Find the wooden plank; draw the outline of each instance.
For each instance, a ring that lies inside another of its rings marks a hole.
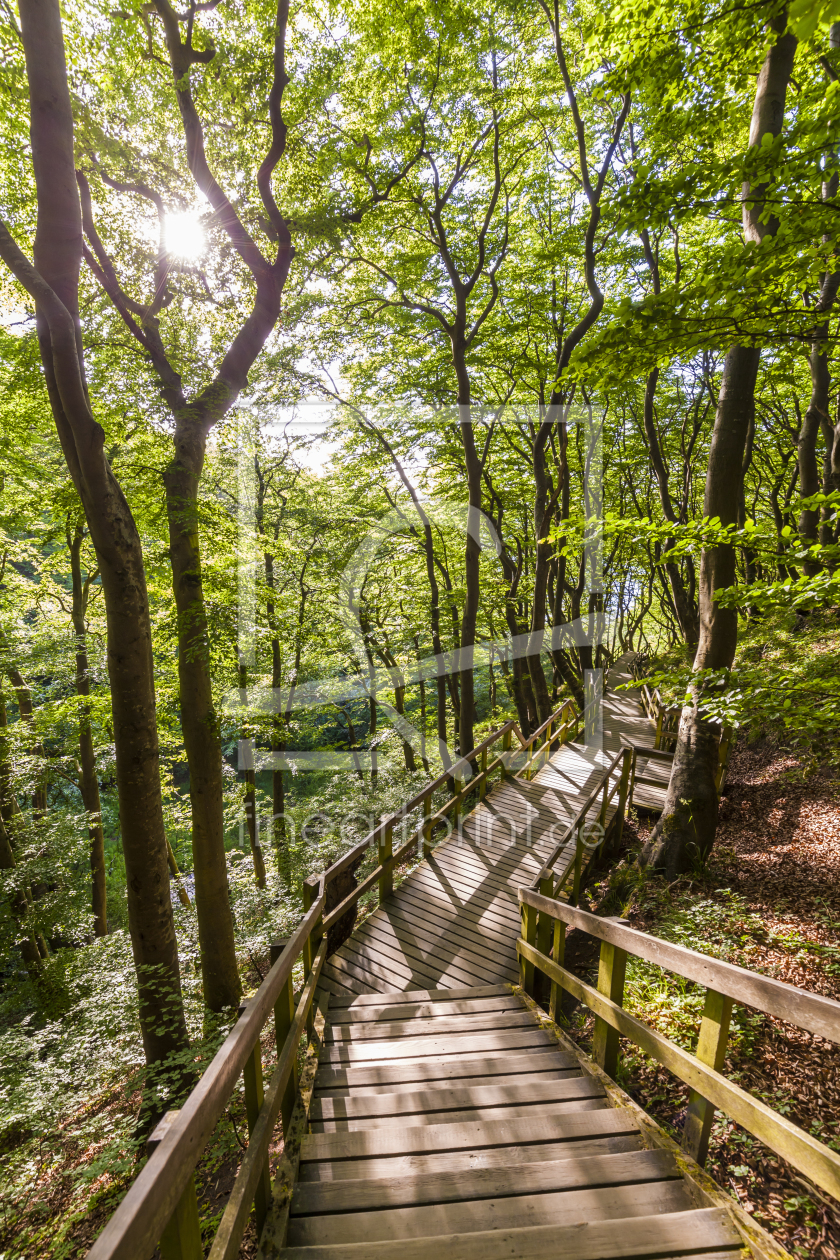
[[[366,1086],[382,1086],[391,1089],[413,1083],[424,1082],[446,1086],[447,1082],[463,1077],[484,1076],[488,1077],[551,1070],[567,1070],[578,1064],[575,1057],[552,1047],[546,1050],[514,1052],[498,1057],[461,1058],[444,1064],[431,1059],[423,1063],[378,1063],[335,1069],[321,1067],[316,1084],[317,1091],[345,1087],[362,1088]]]
[[[358,1161],[314,1162],[301,1165],[300,1178],[302,1182],[320,1182],[365,1179],[386,1180],[392,1178],[411,1179],[432,1174],[455,1174],[475,1168],[492,1168],[509,1171],[520,1164],[544,1159],[548,1161],[579,1159],[594,1155],[643,1150],[642,1140],[638,1134],[621,1134],[580,1140],[572,1143],[563,1142],[450,1152],[445,1152]]]
[[[490,1198],[500,1198],[520,1194],[634,1183],[680,1178],[675,1158],[666,1151],[638,1151],[614,1153],[518,1164],[513,1178],[505,1168],[474,1168],[453,1174],[431,1173],[407,1179],[402,1177],[299,1183],[293,1193],[292,1216],[314,1215]]]
[[[427,1019],[485,1012],[498,1012],[513,1009],[524,1009],[518,995],[508,992],[497,997],[443,1001],[412,1002],[372,1005],[359,1009],[352,1007],[330,1013],[330,1026],[360,1022],[394,1022],[404,1019]]]
[[[416,1018],[395,1022],[383,1022],[339,1024],[328,1028],[326,1040],[328,1044],[338,1044],[352,1041],[394,1039],[452,1033],[460,1033],[526,1026],[533,1026],[533,1016],[520,1004],[514,1008],[498,1011],[481,1011],[432,1019]]]
[[[621,1034],[628,1037],[712,1104],[720,1109],[835,1198],[840,1198],[840,1155],[720,1074],[622,1009],[562,968],[556,967],[549,959],[542,959],[542,968]],[[531,948],[520,941],[520,949],[526,951]]]
[[[304,1160],[359,1160],[385,1156],[417,1154],[435,1151],[477,1150],[484,1147],[509,1147],[524,1143],[534,1145],[541,1142],[572,1141],[582,1138],[637,1132],[639,1127],[624,1113],[611,1108],[601,1111],[575,1113],[559,1116],[440,1125],[423,1129],[408,1129],[403,1133],[389,1129],[353,1133],[310,1135],[304,1142],[303,1156]]]
[[[400,889],[390,903],[370,918],[375,919],[382,915],[389,920],[393,918],[401,922],[427,924],[430,930],[438,932],[441,939],[461,942],[475,950],[498,949],[500,934],[491,927],[483,927],[477,918],[473,921],[466,915],[461,916],[449,903],[443,904],[423,893],[405,893]]]
[[[425,981],[435,983],[437,977],[424,973],[418,974],[409,967],[397,963],[391,958],[374,957],[373,951],[363,951],[353,944],[352,938],[341,946],[331,959],[333,965],[338,971],[365,981],[371,987],[379,986],[381,990],[391,989],[400,984],[407,989]]]
[[[529,1104],[602,1096],[604,1092],[600,1086],[595,1087],[593,1079],[580,1076],[557,1081],[542,1080],[503,1085],[495,1083],[476,1087],[457,1086],[432,1090],[406,1091],[338,1099],[320,1099],[313,1104],[311,1115],[313,1119],[365,1118],[397,1116],[405,1117],[413,1113],[439,1112],[450,1110],[484,1109],[516,1103]]]
[[[333,954],[330,963],[333,969],[331,973],[344,978],[345,983],[355,983],[360,987],[364,986],[364,992],[385,992],[393,989],[394,985],[400,983],[400,979],[391,976],[387,973],[378,975],[346,957],[343,945],[340,950]]]
[[[683,1182],[671,1180],[634,1185],[563,1191],[513,1197],[356,1213],[344,1213],[339,1216],[306,1217],[289,1220],[289,1247],[411,1239],[486,1230],[496,1228],[512,1229],[552,1224],[558,1229],[594,1219],[606,1220],[690,1210],[693,1205]]]
[[[524,899],[536,909],[546,911],[589,934],[624,949],[630,954],[644,959],[744,1004],[772,1015],[840,1045],[840,1003],[831,999],[716,959],[567,905],[553,910],[559,903],[529,892]]]
[[[561,1257],[565,1260],[629,1260],[633,1258],[694,1256],[699,1260],[698,1252],[705,1247],[705,1255],[722,1255],[736,1259],[739,1246],[725,1212],[719,1209],[705,1208],[646,1217],[583,1221],[570,1227],[558,1227],[553,1224],[515,1229],[509,1227],[441,1237],[418,1237],[402,1240],[399,1247],[399,1260],[427,1260],[438,1255],[449,1256],[456,1260],[544,1260],[548,1257]],[[283,1260],[335,1260],[342,1255],[351,1260],[393,1260],[395,1253],[392,1241],[318,1245],[309,1249],[291,1247],[283,1253]]]
[[[428,963],[434,975],[439,973],[444,959],[450,972],[461,975],[466,983],[482,979],[486,973],[486,960],[478,951],[480,947],[466,947],[458,941],[453,946],[446,943],[426,926],[409,924],[397,914],[389,913],[387,917],[378,916],[367,921],[355,935],[355,939],[373,949],[381,948],[386,952],[391,948],[397,948],[406,959],[423,966]]]
[[[512,993],[510,987],[503,984],[446,989],[399,991],[362,995],[346,1001],[336,998],[330,1005],[331,1019],[335,1013],[333,1007],[339,1010],[352,1006],[358,1009],[368,1006],[382,1005],[383,997],[389,1002],[397,1003],[402,1002],[406,1003],[448,1001],[475,998],[493,997]]]
[[[507,1074],[489,1077],[488,1073],[484,1072],[477,1076],[459,1076],[456,1082],[459,1087],[468,1088],[484,1087],[491,1083],[501,1085],[515,1085],[527,1080],[563,1080],[581,1074],[578,1066],[574,1068],[552,1068],[531,1072],[516,1072],[508,1069]],[[393,1084],[360,1086],[318,1090],[316,1096],[324,1098],[354,1098],[368,1094],[401,1096],[403,1089]],[[414,1082],[416,1088],[422,1087],[433,1091],[446,1089],[453,1083],[445,1079],[425,1082]]]
[[[392,975],[398,980],[408,981],[414,976],[418,977],[418,982],[435,982],[439,970],[431,963],[426,963],[420,959],[408,959],[396,941],[390,942],[368,941],[361,937],[354,935],[344,942],[334,958],[340,957],[354,965],[366,968],[375,974]]]
[[[481,911],[482,918],[494,920],[502,927],[518,920],[518,910],[516,904],[516,894],[513,889],[505,900],[491,891],[483,892],[480,884],[471,882],[465,875],[418,867],[400,887],[400,891],[407,889],[415,892],[421,889],[425,892],[447,902],[461,913],[468,907],[475,911]]]
[[[604,1096],[598,1095],[590,1098],[545,1103],[515,1104],[466,1109],[459,1111],[443,1111],[384,1117],[341,1120],[328,1120],[311,1123],[312,1133],[328,1133],[370,1131],[372,1125],[385,1130],[394,1127],[436,1127],[442,1124],[542,1115],[550,1116],[585,1110],[602,1109],[610,1105]]]
[[[550,1036],[537,1026],[509,1032],[474,1034],[463,1037],[405,1039],[399,1042],[366,1042],[327,1047],[322,1051],[321,1062],[334,1065],[374,1062],[381,1059],[425,1058],[431,1055],[446,1057],[471,1057],[489,1052],[502,1053],[524,1046],[548,1046],[552,1044]]]

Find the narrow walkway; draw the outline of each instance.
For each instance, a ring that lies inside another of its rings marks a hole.
[[[310,1112],[310,1133],[303,1138],[283,1260],[372,1260],[394,1256],[402,1260],[538,1260],[550,1255],[570,1260],[604,1260],[608,1257],[677,1257],[691,1254],[697,1260],[734,1260],[742,1243],[721,1209],[696,1206],[672,1152],[647,1148],[633,1114],[611,1106],[599,1077],[582,1069],[575,1054],[564,1052],[524,1002],[507,985],[426,993],[393,993],[331,999]]]
[[[531,882],[584,801],[600,773],[624,741],[653,746],[655,727],[643,710],[637,691],[615,692],[616,687],[631,680],[628,658],[622,658],[607,677],[607,692],[602,705],[603,751],[573,742],[562,746],[531,781],[510,777],[497,784],[483,802],[464,819],[462,835],[455,834],[418,865],[385,903],[361,924],[324,967],[321,985],[336,996],[377,992],[449,989],[519,982],[515,943],[519,930],[518,888]],[[665,792],[640,785],[633,800],[649,808],[661,807]],[[645,778],[663,770],[667,783],[667,766],[639,759]],[[574,858],[573,842],[564,856],[567,862]],[[613,816],[616,801],[611,802],[608,818]]]

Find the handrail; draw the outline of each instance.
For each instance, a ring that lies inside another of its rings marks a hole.
[[[533,996],[536,969],[551,980],[550,1016],[556,1018],[559,988],[565,989],[596,1014],[591,1057],[610,1077],[616,1077],[620,1036],[626,1037],[692,1087],[681,1140],[684,1150],[701,1165],[705,1162],[715,1107],[722,1110],[825,1191],[840,1199],[840,1155],[726,1078],[720,1071],[724,1062],[733,1002],[740,1002],[840,1044],[840,1003],[640,932],[618,921],[603,919],[522,887],[518,894],[523,913],[523,934],[517,942],[524,990]],[[706,987],[707,992],[696,1052],[692,1055],[622,1008],[627,954],[645,959]],[[602,940],[597,989],[583,982],[562,965],[568,925]],[[545,951],[553,930],[554,958]]]
[[[261,1031],[273,1009],[277,1009],[290,986],[293,968],[319,921],[325,904],[325,882],[321,879],[319,894],[234,1026],[177,1115],[168,1114],[164,1135],[88,1254],[90,1260],[144,1260],[153,1251],[179,1208],[186,1217],[195,1205],[194,1169],[217,1121],[223,1113],[239,1076],[259,1051]],[[295,1056],[286,1051],[285,1076],[293,1070],[297,1044],[295,1040]],[[288,1046],[296,1028],[299,1041],[302,1019],[295,1018],[286,1041]],[[311,1004],[315,986],[312,982],[298,1009],[299,1015],[305,1000]],[[260,1063],[259,1077],[259,1111],[263,1106]],[[282,1058],[285,1047],[278,1043],[278,1059]],[[252,1135],[259,1115],[249,1125]],[[192,1257],[194,1253],[185,1250],[179,1254]],[[283,1094],[282,1081],[277,1095]]]
[[[545,897],[528,888],[520,888],[519,902],[549,914],[566,924],[703,986],[711,987],[738,1002],[790,1023],[812,1034],[840,1044],[840,1002],[651,935],[624,924]]]
[[[549,877],[558,858],[594,803],[598,795],[608,782],[619,761],[632,754],[632,747],[628,745],[621,748],[606,768],[603,769],[592,791],[569,824],[548,858],[530,886],[531,890],[537,891],[542,881]]]

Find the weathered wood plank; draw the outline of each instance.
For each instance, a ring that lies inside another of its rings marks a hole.
[[[377,1180],[396,1178],[407,1180],[433,1174],[454,1174],[473,1169],[504,1169],[509,1175],[511,1169],[522,1163],[537,1161],[578,1160],[592,1155],[643,1150],[643,1144],[639,1134],[620,1134],[568,1142],[547,1143],[536,1145],[519,1144],[515,1146],[451,1152],[443,1152],[356,1161],[314,1162],[301,1165],[300,1182],[325,1182],[369,1178]]]
[[[490,1052],[503,1052],[525,1046],[549,1046],[552,1040],[542,1029],[534,1027],[508,1032],[473,1034],[461,1037],[405,1039],[405,1045],[401,1042],[366,1042],[327,1047],[322,1051],[321,1062],[333,1065],[347,1065],[363,1062],[375,1062],[381,1059],[425,1058],[434,1055],[449,1059],[455,1057],[474,1057],[478,1054]]]
[[[566,1260],[628,1260],[632,1258],[694,1256],[699,1260],[698,1250],[705,1247],[704,1260],[710,1255],[737,1256],[739,1245],[724,1211],[709,1208],[639,1218],[605,1221],[589,1220],[570,1227],[558,1227],[553,1224],[515,1229],[481,1230],[469,1234],[438,1237],[417,1237],[400,1241],[399,1260],[431,1260],[440,1255],[465,1260],[544,1260],[551,1255]],[[395,1256],[392,1241],[320,1245],[308,1249],[293,1247],[283,1253],[283,1260],[334,1260],[342,1254],[349,1260],[385,1260]]]
[[[445,1174],[439,1172],[407,1178],[401,1177],[300,1183],[293,1193],[292,1216],[301,1216],[492,1198],[500,1198],[516,1195],[680,1178],[675,1158],[667,1152],[637,1150],[630,1153],[615,1153],[517,1164],[513,1178],[505,1168],[478,1168]]]
[[[603,1088],[593,1089],[593,1080],[579,1076],[557,1081],[546,1080],[528,1081],[504,1086],[496,1083],[473,1087],[455,1086],[427,1091],[416,1090],[339,1099],[321,1099],[312,1105],[312,1119],[368,1118],[398,1115],[407,1116],[412,1113],[503,1106],[513,1103],[535,1103],[603,1096]]]
[[[445,989],[397,991],[363,995],[344,1001],[340,997],[330,1004],[331,1018],[334,1014],[333,1005],[337,1011],[351,1006],[359,1009],[363,1007],[381,1005],[384,997],[389,1003],[443,1002],[466,999],[492,997],[511,994],[510,986],[502,984]]]
[[[311,1126],[312,1133],[327,1133],[371,1131],[371,1126],[375,1124],[377,1129],[386,1130],[393,1127],[434,1127],[447,1123],[470,1122],[477,1120],[492,1120],[540,1115],[550,1116],[603,1108],[611,1106],[602,1094],[589,1098],[551,1102],[464,1109],[460,1111],[444,1111],[382,1117],[341,1120],[312,1121]]]
[[[386,1023],[409,1019],[427,1019],[485,1012],[495,1012],[523,1008],[519,997],[508,991],[496,997],[447,1001],[410,1002],[375,1005],[371,1004],[359,1009],[352,1007],[331,1012],[330,1025],[349,1024],[358,1022],[371,1023],[375,1022]]]
[[[497,1057],[459,1058],[446,1063],[430,1058],[424,1062],[407,1064],[387,1062],[332,1069],[321,1066],[316,1084],[318,1090],[348,1087],[362,1089],[367,1086],[403,1087],[407,1084],[421,1082],[446,1087],[448,1081],[477,1076],[490,1078],[510,1074],[523,1076],[529,1072],[540,1072],[553,1069],[566,1070],[577,1065],[575,1057],[558,1050],[554,1046],[550,1049],[541,1048],[516,1051]]]
[[[528,1026],[533,1026],[533,1017],[520,1003],[517,1007],[493,1011],[479,1011],[435,1018],[422,1018],[418,1017],[397,1022],[383,1022],[338,1024],[327,1028],[326,1044],[339,1044],[353,1041],[395,1039],[433,1035],[442,1035]]]
[[[693,1204],[682,1182],[669,1180],[625,1186],[613,1186],[597,1189],[574,1190],[492,1199],[358,1213],[344,1213],[339,1216],[305,1217],[290,1220],[288,1238],[290,1247],[340,1243],[347,1244],[445,1235],[498,1228],[511,1229],[551,1224],[559,1229],[591,1220],[621,1219],[690,1210]]]
[[[542,1142],[571,1141],[584,1138],[638,1132],[638,1126],[623,1112],[612,1108],[601,1111],[576,1113],[559,1116],[440,1125],[423,1129],[410,1129],[403,1133],[389,1129],[353,1133],[310,1135],[304,1140],[303,1160],[361,1160],[386,1156],[419,1154],[426,1152],[477,1150],[484,1147],[510,1147],[524,1143],[534,1146]]]

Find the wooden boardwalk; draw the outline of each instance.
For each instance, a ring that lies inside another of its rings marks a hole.
[[[449,989],[519,982],[515,942],[519,929],[518,887],[531,883],[622,741],[653,746],[654,725],[643,709],[637,693],[614,690],[632,679],[625,659],[609,672],[602,708],[603,751],[576,743],[564,744],[531,781],[506,777],[464,821],[463,826],[416,867],[394,893],[360,925],[323,968],[322,985],[335,996],[377,992]],[[633,800],[648,808],[661,807],[665,790],[639,785]],[[668,766],[639,759],[639,771],[644,777],[667,776]],[[573,841],[555,867],[558,873],[575,858]],[[616,808],[614,799],[607,814],[610,819]]]
[[[692,1255],[698,1260],[734,1260],[743,1243],[726,1212],[693,1193],[672,1150],[650,1148],[637,1113],[614,1104],[597,1069],[591,1071],[518,989],[519,887],[531,884],[623,742],[653,746],[655,731],[635,693],[614,690],[630,678],[624,660],[610,673],[602,708],[602,749],[571,743],[562,746],[532,780],[505,777],[464,821],[462,830],[437,847],[324,964],[321,975],[322,1037],[295,1182],[274,1247],[264,1241],[259,1260],[386,1260],[438,1260],[506,1260],[556,1256],[569,1260]],[[650,809],[661,805],[665,789],[641,784],[636,800]],[[572,841],[555,864],[558,877],[576,856]],[[638,759],[644,778],[668,767]]]
[[[331,998],[309,1116],[309,1132],[302,1140],[297,1180],[292,1194],[285,1247],[263,1249],[262,1260],[278,1255],[286,1260],[439,1260],[527,1260],[554,1256],[568,1260],[691,1255],[697,1260],[735,1260],[742,1242],[723,1210],[696,1203],[671,1151],[647,1148],[634,1114],[612,1106],[599,1076],[583,1070],[576,1054],[564,1052],[527,1004],[506,985],[480,988]]]

